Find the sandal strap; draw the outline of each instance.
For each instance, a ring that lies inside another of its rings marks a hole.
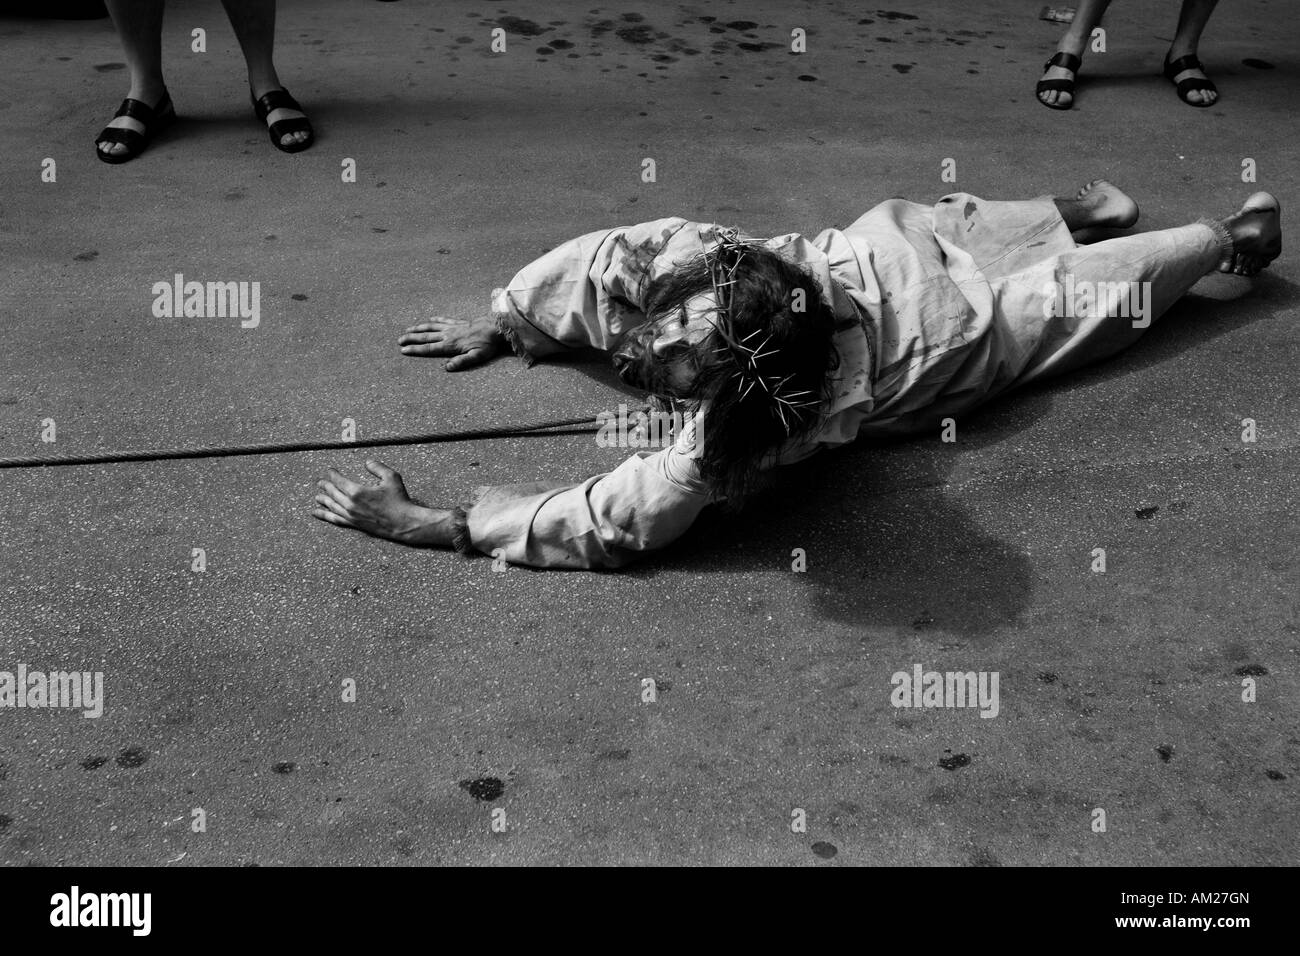
[[[254,100],[255,110],[259,119],[264,122],[269,114],[276,109],[290,109],[305,113],[299,104],[289,93],[285,88],[269,91],[261,97]]]
[[[156,108],[136,99],[126,98],[115,113],[114,117],[127,117],[135,119],[148,126],[154,122],[157,116],[165,112],[170,105],[170,96],[165,93]]]
[[[277,121],[269,125],[270,134],[277,139],[289,133],[300,132],[313,133],[314,131],[310,122],[306,117],[297,117]]]
[[[1059,51],[1046,62],[1044,70],[1055,66],[1071,70],[1077,73],[1083,62],[1079,56],[1063,51]]]
[[[1190,69],[1203,69],[1202,65],[1197,57],[1193,54],[1189,54],[1171,62],[1166,58],[1164,71],[1167,78],[1171,79],[1179,73],[1183,72]]]
[[[1176,83],[1176,92],[1181,98],[1186,93],[1194,90],[1199,91],[1212,91],[1217,92],[1217,88],[1213,82],[1207,79],[1194,77],[1185,79]]]
[[[1036,89],[1036,93],[1048,91],[1063,91],[1073,93],[1075,85],[1073,80],[1065,79],[1049,79],[1037,81]]]
[[[145,136],[134,130],[109,126],[103,129],[95,140],[97,145],[107,143],[125,145],[130,153],[134,154],[140,152],[147,143]]]

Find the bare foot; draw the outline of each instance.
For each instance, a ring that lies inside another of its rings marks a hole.
[[[1085,225],[1089,227],[1126,228],[1133,226],[1139,218],[1139,208],[1135,201],[1115,185],[1104,179],[1099,179],[1088,183],[1079,190],[1075,200],[1082,208],[1087,218]]]
[[[1231,261],[1220,266],[1220,271],[1246,276],[1255,275],[1281,254],[1280,202],[1268,192],[1257,192],[1249,197],[1238,212],[1223,221],[1233,241],[1233,256]]]

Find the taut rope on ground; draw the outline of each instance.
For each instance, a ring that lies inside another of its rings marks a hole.
[[[523,424],[351,440],[284,442],[261,444],[118,452],[17,456],[0,458],[0,469],[28,468],[243,456],[482,440],[552,434],[581,434],[597,432],[600,427],[593,416],[580,417]]]

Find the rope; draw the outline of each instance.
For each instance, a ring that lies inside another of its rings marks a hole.
[[[550,434],[585,434],[599,431],[594,418],[587,416],[526,424],[402,436],[392,436],[349,441],[289,442],[235,446],[215,446],[183,449],[8,457],[0,458],[0,469],[65,466],[258,455],[479,440]]]

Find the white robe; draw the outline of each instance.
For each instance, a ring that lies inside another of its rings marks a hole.
[[[943,418],[961,416],[1010,387],[1078,367],[1122,350],[1229,252],[1213,229],[1203,223],[1078,246],[1050,198],[996,203],[954,193],[932,207],[895,199],[878,205],[844,230],[828,229],[811,240],[792,233],[767,240],[763,244],[799,263],[817,279],[838,321],[834,342],[841,361],[820,430],[811,440],[773,452],[783,464],[855,438],[912,434],[938,428]],[[616,567],[678,538],[712,499],[687,443],[673,447],[635,454],[612,472],[574,484],[549,482],[479,488],[464,513],[461,544],[521,565],[572,568]],[[642,308],[648,281],[712,246],[721,227],[669,218],[587,234],[564,244],[527,266],[492,297],[497,324],[526,363],[576,347],[610,351],[620,333],[646,320]],[[1100,285],[1113,294],[1097,305],[1078,292]]]

